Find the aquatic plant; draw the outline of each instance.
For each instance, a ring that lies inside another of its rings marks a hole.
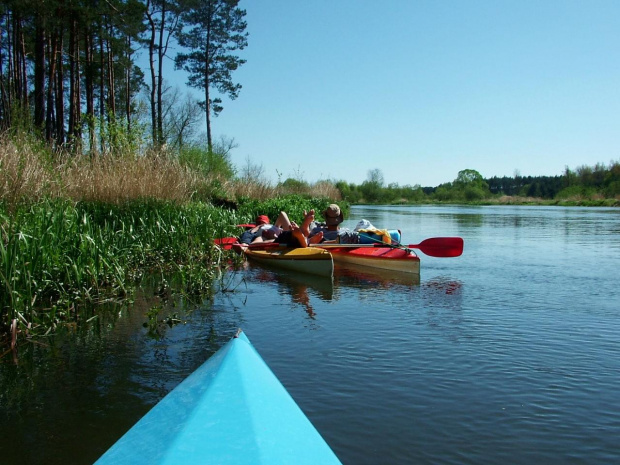
[[[221,251],[212,245],[214,238],[234,234],[237,214],[202,203],[192,203],[184,205],[152,201],[135,201],[118,205],[102,203],[82,202],[74,203],[62,200],[49,200],[23,208],[10,215],[3,214],[0,218],[0,325],[6,333],[13,320],[33,335],[52,330],[60,322],[80,318],[79,311],[82,304],[127,296],[145,272],[154,270],[178,275],[183,283],[183,291],[189,293],[205,292],[210,287],[222,257]]]

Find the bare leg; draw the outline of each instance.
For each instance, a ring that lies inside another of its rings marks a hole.
[[[284,230],[289,230],[291,225],[291,222],[286,212],[283,211],[282,210],[274,223],[274,225],[279,227]]]
[[[308,246],[307,238],[306,237],[303,233],[299,226],[294,223],[292,223],[291,230],[292,234],[298,241],[300,245],[300,247],[305,248]]]
[[[311,244],[317,244],[321,242],[323,238],[323,232],[321,231],[314,235],[309,238],[308,239],[308,243]]]
[[[304,211],[304,219],[301,226],[302,233],[307,237],[309,236],[310,232],[309,228],[310,224],[314,221],[315,217],[315,213],[314,209],[312,209],[308,212]]]

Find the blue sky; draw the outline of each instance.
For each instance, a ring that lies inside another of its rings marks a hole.
[[[382,170],[386,184],[434,186],[454,180],[461,169],[475,169],[485,177],[523,175],[559,175],[566,168],[620,160],[620,0],[385,0],[242,0],[240,6],[246,10],[250,45],[241,54],[248,62],[233,75],[243,87],[237,100],[224,99],[224,112],[212,122],[213,135],[233,137],[239,146],[232,153],[232,162],[239,167],[251,163],[262,166],[265,174],[271,181],[292,177],[314,182],[320,179],[344,180],[361,185],[373,168]]]

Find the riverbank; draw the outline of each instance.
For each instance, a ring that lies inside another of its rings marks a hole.
[[[389,205],[458,205],[462,206],[483,205],[504,205],[517,206],[521,205],[526,206],[548,206],[571,207],[575,206],[580,207],[620,207],[620,199],[614,198],[604,198],[596,199],[575,197],[566,199],[547,199],[532,197],[510,196],[500,196],[473,201],[444,201],[427,199],[423,201],[411,201],[403,200],[396,202],[389,203]],[[384,205],[384,203],[372,204],[361,202],[352,204],[353,205]]]
[[[329,199],[309,199],[293,196],[266,202],[247,201],[234,210],[202,202],[177,203],[169,201],[137,199],[119,203],[57,200],[46,200],[17,207],[13,212],[0,211],[0,345],[14,347],[19,338],[52,334],[61,324],[84,324],[91,315],[83,310],[112,300],[130,302],[136,286],[145,274],[156,273],[165,278],[175,275],[175,282],[168,291],[188,295],[208,295],[213,292],[213,283],[221,268],[241,258],[214,245],[215,238],[239,235],[240,229],[235,225],[251,222],[259,213],[275,218],[281,210],[287,211],[292,219],[301,221],[303,211],[313,208],[319,211],[329,203]]]

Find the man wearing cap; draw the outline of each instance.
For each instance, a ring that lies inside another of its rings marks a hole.
[[[344,219],[343,214],[340,208],[337,204],[330,204],[322,214],[325,220],[325,223],[316,223],[314,220],[314,209],[306,213],[301,228],[308,237],[310,243],[321,242],[359,243],[359,234],[346,228],[340,229],[339,225]]]

